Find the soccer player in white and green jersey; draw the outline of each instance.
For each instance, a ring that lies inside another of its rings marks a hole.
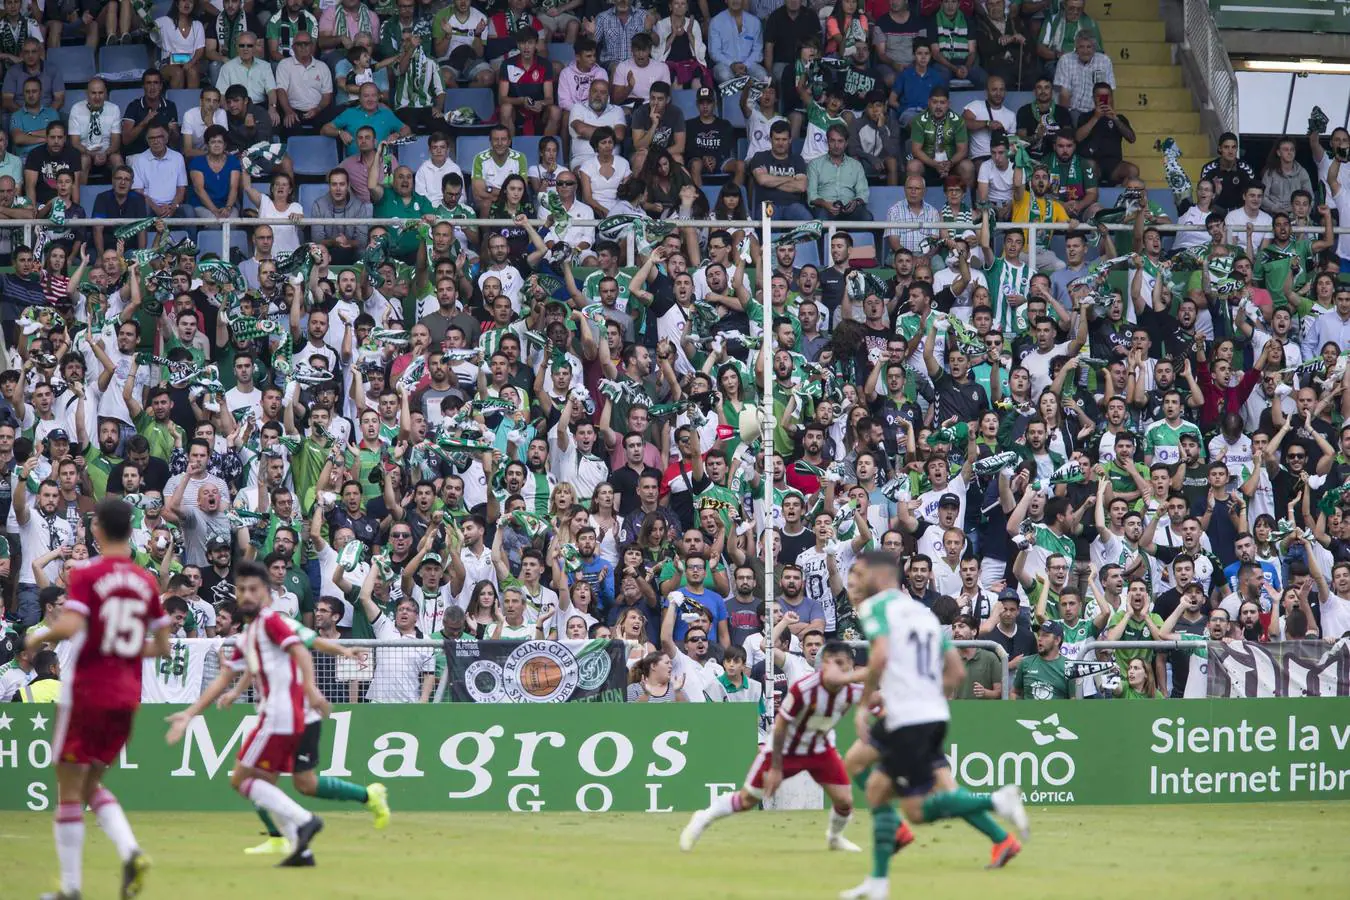
[[[992,810],[1013,823],[1025,840],[1029,825],[1018,787],[1006,785],[991,795],[977,796],[956,785],[945,755],[945,737],[950,714],[947,696],[954,693],[964,677],[964,664],[930,609],[899,594],[899,571],[893,555],[872,550],[859,558],[869,598],[863,605],[863,627],[871,642],[864,699],[854,717],[860,735],[867,726],[868,699],[879,690],[885,715],[871,730],[871,740],[881,751],[880,769],[872,772],[866,784],[867,803],[873,811],[883,811],[897,794],[905,817],[915,825],[959,816],[993,841],[990,867],[1002,867],[1020,851],[1022,845],[989,815]],[[889,897],[888,867],[894,832],[889,821],[874,824],[873,872],[859,886],[840,895],[847,900],[884,900]]]
[[[1151,424],[1145,432],[1145,452],[1149,464],[1160,463],[1174,465],[1181,461],[1180,439],[1183,434],[1193,434],[1204,447],[1204,442],[1198,427],[1193,423],[1182,418],[1183,398],[1179,391],[1169,390],[1164,395],[1162,401],[1163,420]]]

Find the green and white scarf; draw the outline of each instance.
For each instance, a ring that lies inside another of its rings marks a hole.
[[[407,68],[398,76],[394,86],[394,104],[396,108],[424,108],[432,106],[436,98],[445,92],[439,67],[428,57],[419,43],[412,51]]]
[[[18,56],[23,44],[30,34],[30,30],[34,23],[30,18],[21,15],[17,22],[12,22],[7,18],[0,18],[0,53]]]
[[[373,27],[372,14],[366,4],[362,3],[357,6],[357,33],[364,33],[373,34]],[[335,10],[335,35],[340,38],[355,37],[349,32],[348,15],[345,7],[339,4]]]

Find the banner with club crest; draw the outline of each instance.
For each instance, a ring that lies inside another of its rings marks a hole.
[[[626,662],[627,650],[624,641],[608,640],[572,641],[514,640],[446,641],[443,646],[447,677],[440,689],[443,702],[511,703],[625,702],[628,673]]]

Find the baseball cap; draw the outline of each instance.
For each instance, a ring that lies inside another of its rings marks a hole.
[[[442,557],[438,553],[430,552],[425,554],[420,565],[432,564],[437,565],[443,565]]]
[[[49,442],[54,441],[65,441],[69,442],[69,437],[66,431],[60,428],[56,428],[48,432],[45,439]]]
[[[1021,601],[1018,592],[1013,588],[1006,588],[999,594],[998,599],[1000,602],[1009,601],[1020,603]]]
[[[209,551],[222,548],[229,549],[231,545],[229,538],[217,535],[212,537],[207,541],[206,548]]]
[[[714,100],[714,94],[711,88],[705,87],[700,87],[696,93],[696,101],[710,100]]]
[[[961,504],[960,500],[955,493],[944,493],[940,498],[938,504],[939,508],[944,507],[955,507],[959,508]]]
[[[1053,635],[1062,639],[1064,636],[1064,630],[1062,624],[1056,621],[1047,621],[1037,626],[1033,625],[1033,630],[1039,631]]]

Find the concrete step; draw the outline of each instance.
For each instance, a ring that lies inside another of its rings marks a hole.
[[[1215,155],[1209,136],[1201,133],[1170,133],[1136,131],[1137,140],[1133,147],[1132,157],[1137,163],[1139,158],[1153,158],[1159,171],[1161,171],[1162,161],[1161,154],[1153,149],[1156,143],[1169,137],[1173,138],[1183,152],[1182,165],[1190,171],[1190,164],[1196,164],[1196,174],[1201,166]]]
[[[1098,23],[1114,21],[1158,22],[1160,18],[1157,0],[1087,0],[1085,11]]]
[[[1108,18],[1097,21],[1104,41],[1111,47],[1128,42],[1161,43],[1165,42],[1165,27],[1161,21],[1137,21]]]
[[[1137,111],[1151,111],[1172,113],[1193,112],[1197,109],[1192,92],[1187,88],[1149,88],[1127,89],[1123,86],[1115,92],[1116,108],[1130,114],[1133,122],[1133,114]]]
[[[1116,67],[1124,65],[1170,67],[1173,63],[1173,45],[1163,42],[1147,42],[1139,41],[1119,43],[1107,39],[1107,51]]]
[[[1136,132],[1160,133],[1164,134],[1181,133],[1198,133],[1201,129],[1199,113],[1193,111],[1179,112],[1169,112],[1150,109],[1145,111],[1130,111],[1125,113]]]
[[[1123,64],[1117,60],[1114,67],[1115,76],[1119,91],[1140,88],[1183,88],[1182,71],[1178,66],[1170,65]]]

